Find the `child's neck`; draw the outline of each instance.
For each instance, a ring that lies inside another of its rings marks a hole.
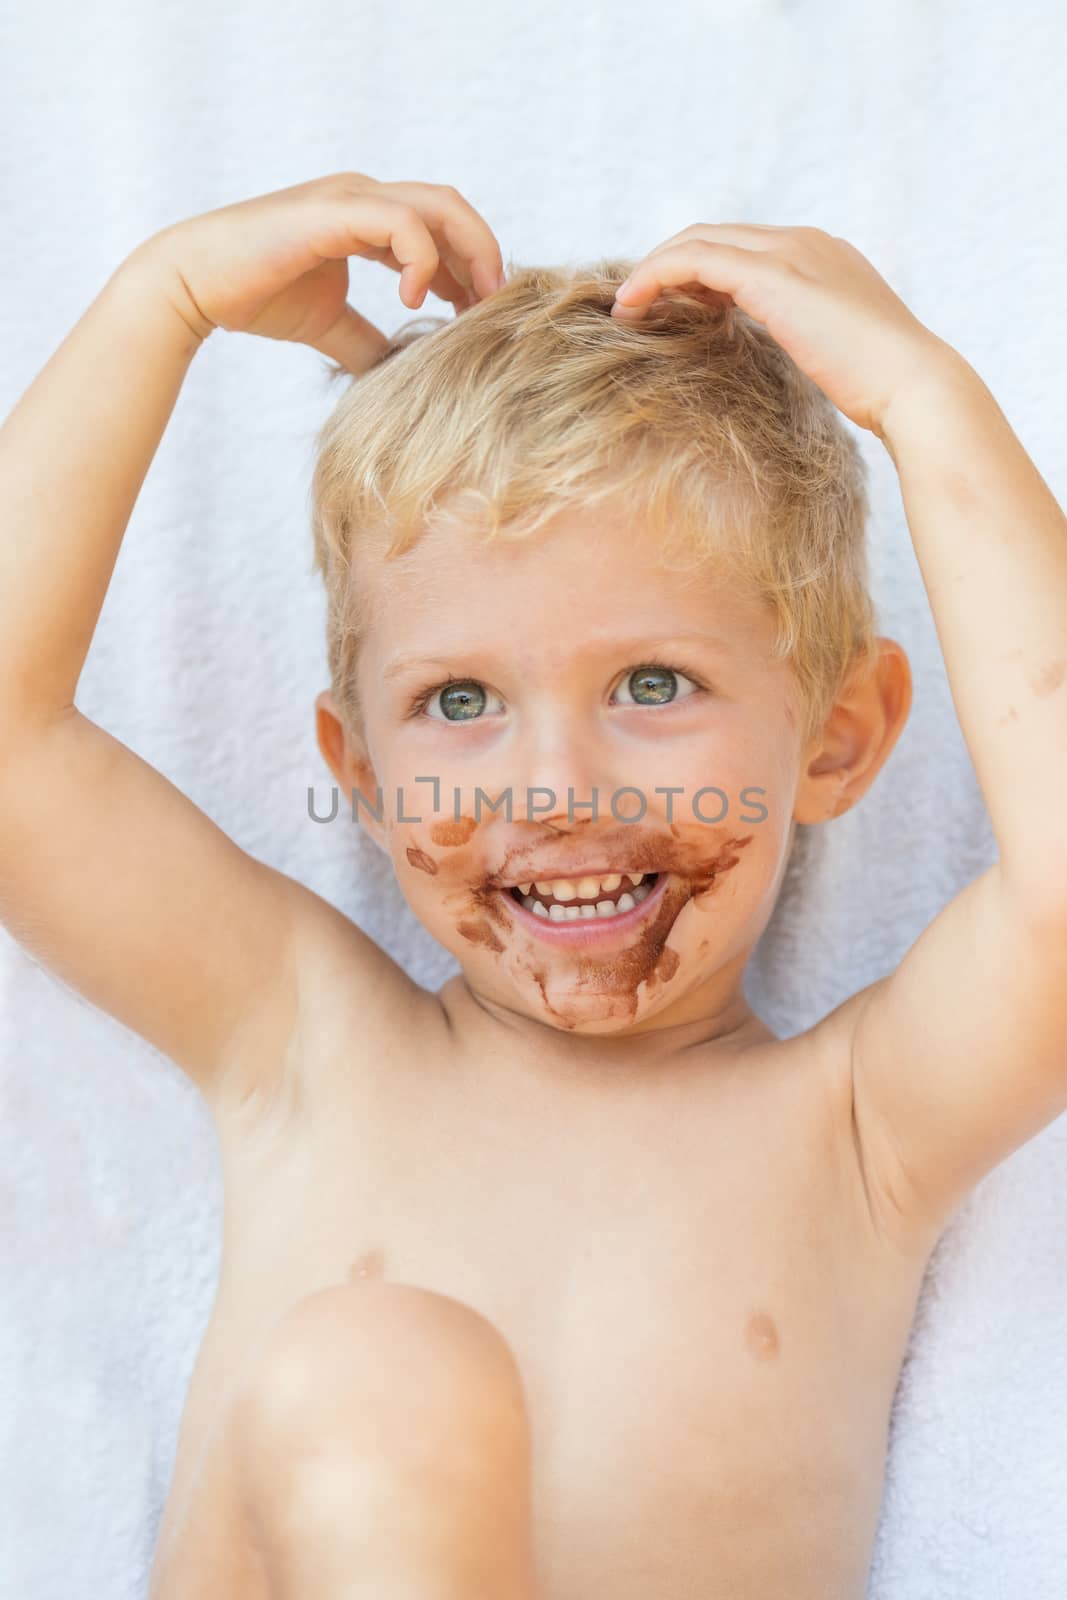
[[[478,988],[463,972],[450,979],[437,994],[451,1017],[454,1010],[468,1028],[482,1032],[488,1041],[495,1033],[497,1046],[507,1050],[509,1059],[528,1057],[539,1072],[550,1062],[566,1069],[601,1068],[612,1072],[660,1068],[696,1050],[705,1061],[710,1050],[728,1057],[753,1044],[773,1041],[776,1036],[746,1002],[741,983],[742,962],[739,971],[721,971],[670,1007],[633,1023],[598,1031],[583,1028],[563,1029],[546,1008],[543,1018],[507,1004]]]

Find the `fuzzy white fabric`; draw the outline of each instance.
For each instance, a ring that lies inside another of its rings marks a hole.
[[[1067,488],[1062,392],[1067,340],[1064,292],[1067,14],[1048,0],[1005,10],[952,1],[867,7],[823,0],[640,6],[628,0],[519,7],[252,2],[8,6],[2,15],[0,401],[5,414],[125,254],[149,233],[183,216],[340,169],[455,184],[486,216],[515,263],[640,254],[695,220],[819,225],[862,248],[921,318],[977,366],[1060,499]],[[0,1192],[0,1593],[42,1600],[81,1594],[124,1600],[143,1594],[188,1379],[215,1288],[222,1228],[219,1159],[208,1110],[175,1067],[43,970],[0,933]],[[333,401],[314,351],[217,334],[196,360],[132,518],[81,686],[80,707],[167,774],[245,848],[305,881],[356,919],[429,988],[456,969],[409,912],[382,859],[357,830],[309,822],[305,790],[331,781],[314,743],[312,700],[326,680],[321,588],[309,569],[307,493],[313,435]],[[897,1399],[869,1600],[1059,1600],[1067,1591],[1066,1122],[1061,1119],[989,1176],[953,1221],[932,1259]],[[893,965],[941,906],[995,857],[990,827],[962,738],[889,457],[865,435],[872,476],[872,544],[881,629],[906,645],[916,678],[912,718],[877,785],[852,814],[801,836],[777,912],[752,961],[748,995],[779,1033],[793,1033]],[[354,260],[352,300],[389,332],[407,319],[392,273]]]

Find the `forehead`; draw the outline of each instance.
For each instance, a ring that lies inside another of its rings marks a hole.
[[[677,555],[665,556],[656,538],[613,501],[567,512],[524,540],[484,542],[480,532],[444,525],[425,533],[413,549],[391,562],[378,557],[360,562],[360,579],[369,589],[371,622],[364,639],[364,651],[382,672],[415,655],[443,657],[472,645],[506,655],[532,648],[542,655],[580,653],[610,641],[692,633],[735,652],[759,651],[769,645],[773,629],[769,609],[746,585],[707,566],[681,571]]]

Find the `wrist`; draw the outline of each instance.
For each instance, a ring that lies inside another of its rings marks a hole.
[[[967,396],[984,390],[985,386],[974,368],[953,348],[935,335],[931,335],[932,343],[915,364],[907,379],[894,392],[882,415],[878,435],[895,462],[898,450],[914,439],[929,438],[948,408],[958,406]]]
[[[138,245],[121,264],[114,277],[123,284],[126,291],[156,304],[172,319],[179,334],[186,337],[190,356],[195,355],[216,327],[200,311],[165,241],[166,229]]]

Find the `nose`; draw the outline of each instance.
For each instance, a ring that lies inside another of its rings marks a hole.
[[[515,820],[540,820],[572,817],[573,821],[600,818],[608,811],[611,791],[611,759],[589,717],[555,706],[528,724],[519,736],[508,764]]]

